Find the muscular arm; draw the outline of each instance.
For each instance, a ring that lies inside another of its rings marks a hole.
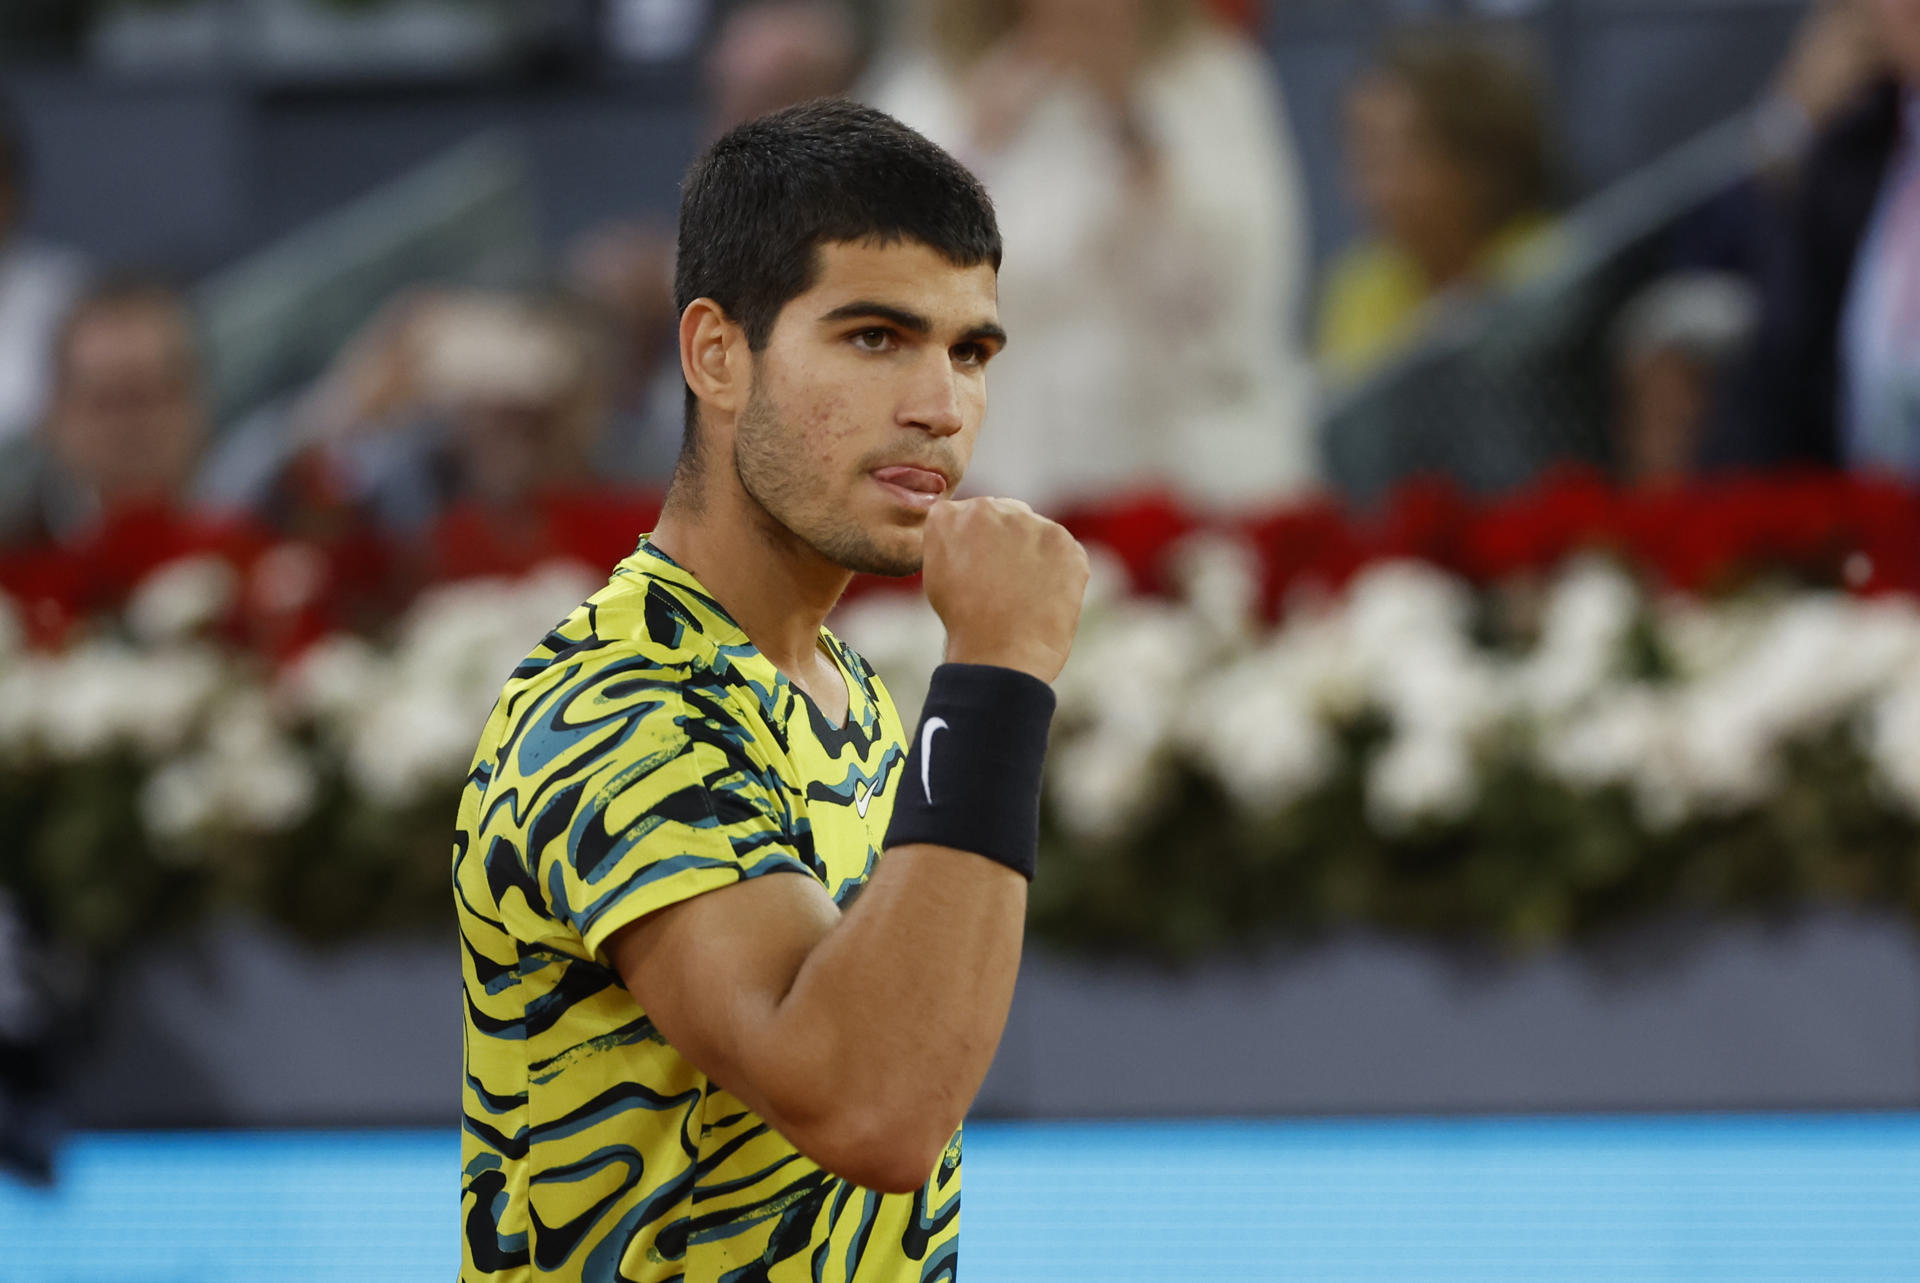
[[[766,876],[693,899],[642,920],[613,937],[608,949],[627,986],[670,1043],[696,1067],[733,1093],[821,1167],[865,1187],[903,1193],[923,1186],[985,1077],[1006,1021],[1020,956],[1028,885],[1020,875],[981,856],[918,844],[890,850],[855,905],[843,916],[820,885],[800,875]]]
[[[1022,874],[983,856],[941,846],[906,844],[890,849],[854,906],[843,916],[819,884],[802,875],[764,875],[663,910],[616,934],[608,947],[624,981],[670,1043],[710,1078],[727,1088],[823,1168],[867,1188],[904,1193],[923,1186],[985,1077],[1005,1023],[1020,958],[1027,890]],[[1087,557],[1066,531],[1011,500],[977,499],[937,504],[926,523],[926,583],[929,600],[947,625],[950,662],[1009,668],[1050,683],[1065,664],[1087,579]]]

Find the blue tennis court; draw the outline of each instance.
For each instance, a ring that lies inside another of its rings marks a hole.
[[[979,1283],[1032,1283],[1227,1280],[1431,1281],[1920,1280],[1920,1115],[974,1124],[968,1130],[963,1276]],[[0,1279],[52,1283],[235,1283],[258,1280],[449,1282],[455,1277],[457,1138],[451,1131],[82,1135],[64,1150],[61,1183],[49,1192],[0,1184]]]

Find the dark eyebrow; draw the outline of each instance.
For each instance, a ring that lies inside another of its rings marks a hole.
[[[932,322],[925,316],[894,306],[873,301],[862,300],[849,303],[835,309],[820,318],[825,324],[861,319],[875,319],[884,320],[906,331],[922,336],[929,335],[933,330]]]
[[[1004,328],[996,323],[983,323],[968,330],[962,338],[962,342],[991,342],[1001,349],[1007,345],[1008,337]]]
[[[934,328],[930,318],[903,308],[871,300],[859,300],[836,308],[821,317],[821,322],[828,325],[847,321],[868,319],[883,320],[907,332],[924,337],[931,334]],[[960,342],[991,342],[1003,348],[1007,342],[1007,333],[999,324],[988,322],[971,327],[961,338]]]

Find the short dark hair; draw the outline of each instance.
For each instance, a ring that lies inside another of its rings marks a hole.
[[[977,178],[943,149],[883,112],[842,99],[824,99],[791,107],[740,125],[717,140],[688,172],[682,187],[675,288],[677,312],[699,298],[711,298],[743,329],[753,351],[764,349],[780,310],[816,280],[819,247],[839,242],[916,242],[932,248],[957,266],[1001,265],[1002,243],[991,200]],[[693,432],[696,406],[689,391],[687,428]]]

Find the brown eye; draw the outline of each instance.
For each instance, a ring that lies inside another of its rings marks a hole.
[[[871,352],[883,352],[890,349],[893,337],[890,331],[882,328],[872,328],[856,332],[851,337],[852,344],[861,350]]]

